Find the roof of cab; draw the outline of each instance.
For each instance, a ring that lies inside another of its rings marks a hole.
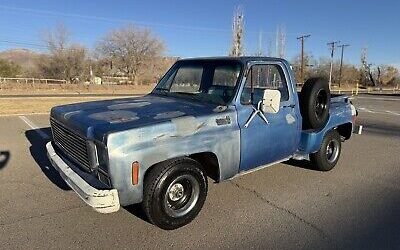
[[[267,61],[282,62],[286,62],[286,60],[281,58],[268,57],[250,56],[233,57],[231,56],[220,56],[216,57],[203,57],[185,58],[178,60],[181,61],[192,61],[190,60],[197,61],[225,61],[223,60],[232,61],[237,61],[241,62],[245,64],[251,61]]]

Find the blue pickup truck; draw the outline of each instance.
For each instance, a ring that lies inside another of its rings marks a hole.
[[[185,59],[177,61],[159,82],[151,93],[142,97],[88,102],[54,107],[51,111],[50,118],[53,140],[47,144],[48,157],[61,176],[83,201],[100,213],[110,213],[119,210],[120,206],[141,203],[149,221],[161,228],[169,230],[186,225],[198,215],[206,199],[208,187],[208,177],[218,183],[290,159],[308,159],[317,170],[329,171],[337,164],[341,151],[341,143],[351,137],[357,111],[346,96],[331,96],[326,79],[310,78],[304,85],[301,92],[297,92],[295,79],[289,63],[282,59],[262,57],[217,57]]]

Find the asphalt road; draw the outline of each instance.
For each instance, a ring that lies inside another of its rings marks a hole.
[[[50,135],[47,115],[0,117],[0,205],[0,249],[99,249],[113,248],[160,249],[168,248],[215,249],[245,249],[250,248],[261,249],[280,248],[334,249],[338,248],[359,249],[367,248],[400,249],[400,97],[386,96],[361,96],[353,101],[360,109],[359,123],[365,126],[363,135],[356,135],[344,144],[341,158],[336,168],[331,172],[323,173],[312,170],[306,162],[281,164],[219,184],[210,183],[207,200],[200,215],[189,225],[174,231],[164,231],[148,223],[136,205],[122,209],[116,213],[105,215],[97,213],[87,206],[67,186],[50,165],[46,157],[44,146]]]

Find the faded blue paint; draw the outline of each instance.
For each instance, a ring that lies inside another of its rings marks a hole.
[[[212,105],[205,103],[201,103],[174,98],[154,95],[147,95],[147,96],[136,98],[128,98],[89,102],[72,104],[55,107],[51,110],[51,116],[83,136],[100,141],[104,141],[108,134],[126,130],[165,122],[170,120],[174,117],[185,116],[202,116],[212,113],[216,105]],[[160,114],[165,114],[170,112],[170,115],[160,116]],[[91,129],[94,132],[88,134]]]
[[[320,131],[301,131],[302,120],[300,113],[294,77],[289,65],[284,59],[244,57],[236,59],[228,59],[242,62],[244,72],[252,63],[275,63],[283,68],[289,88],[289,100],[281,103],[280,112],[276,114],[266,114],[269,124],[256,117],[248,128],[243,128],[252,111],[251,106],[240,104],[240,97],[244,87],[245,75],[242,71],[233,101],[226,106],[222,106],[153,94],[138,98],[129,98],[81,103],[61,106],[53,108],[50,116],[77,133],[91,141],[95,141],[98,145],[103,145],[108,154],[109,174],[113,185],[118,191],[121,205],[127,205],[142,202],[144,176],[147,170],[155,164],[172,158],[190,155],[195,153],[208,152],[215,154],[218,160],[219,166],[220,180],[227,180],[242,171],[250,170],[261,165],[272,163],[292,156],[296,154],[308,154],[317,151],[325,133],[341,124],[351,122],[351,112],[350,105],[338,97],[333,100],[330,111],[330,119],[325,128]],[[140,164],[138,185],[133,186],[131,182],[131,163],[137,160]],[[215,60],[211,58],[202,60]]]
[[[282,68],[288,83],[289,100],[280,103],[280,111],[276,114],[265,114],[266,117],[270,124],[266,124],[258,115],[250,124],[248,128],[245,128],[244,125],[250,116],[253,110],[251,105],[245,105],[240,102],[240,97],[245,85],[246,79],[243,79],[239,92],[236,98],[236,104],[238,115],[239,125],[241,129],[241,154],[240,171],[246,171],[256,167],[277,161],[286,158],[291,155],[297,150],[300,139],[301,123],[302,122],[298,105],[298,98],[294,83],[292,84],[294,78],[286,61],[265,60],[247,63],[248,68],[255,64],[275,64]],[[291,120],[288,122],[287,117]]]
[[[240,150],[240,134],[237,122],[235,109],[233,106],[221,113],[212,113],[202,116],[186,116],[150,126],[140,127],[115,133],[109,134],[107,146],[109,150],[110,172],[114,185],[119,191],[120,200],[123,205],[140,202],[142,198],[142,192],[144,175],[148,168],[159,162],[177,157],[189,155],[201,152],[211,152],[216,155],[219,163],[221,179],[227,179],[238,173]],[[141,163],[139,183],[136,187],[131,185],[131,170],[130,166],[134,160]],[[225,118],[228,116],[231,122],[225,125],[217,125],[216,119]]]
[[[299,154],[308,154],[317,152],[320,148],[320,146],[325,135],[328,132],[332,129],[344,124],[352,123],[352,115],[351,104],[346,101],[346,98],[340,97],[332,98],[332,100],[329,119],[327,124],[322,130],[316,131],[301,131],[301,139],[299,147]]]

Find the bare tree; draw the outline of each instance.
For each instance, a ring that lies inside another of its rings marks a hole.
[[[272,57],[274,55],[274,51],[273,44],[272,36],[271,35],[268,39],[267,50],[267,55],[268,57]]]
[[[43,34],[43,39],[48,50],[52,53],[57,53],[66,49],[67,49],[68,46],[70,42],[70,38],[71,34],[70,32],[64,24],[60,23],[59,22],[54,29],[47,31],[46,30]]]
[[[331,59],[322,57],[315,61],[310,73],[311,76],[328,78],[330,74],[330,67]],[[343,62],[342,67],[342,83],[345,85],[355,85],[358,79],[359,74],[359,70],[353,65],[349,64],[347,64]],[[332,75],[332,81],[334,82],[338,82],[340,76],[339,71],[338,69],[340,65],[340,61],[334,61],[333,64],[333,68],[337,69]]]
[[[380,78],[379,78],[381,86],[382,85],[395,85],[397,82],[397,78],[399,73],[398,69],[390,65],[382,65],[378,67],[380,72]]]
[[[41,57],[38,62],[38,67],[44,77],[60,79],[64,79],[70,82],[78,82],[84,80],[87,75],[87,66],[86,62],[87,58],[87,50],[83,46],[76,44],[72,44],[70,41],[70,33],[64,25],[60,24],[55,27],[55,28],[44,33],[44,37],[43,39],[50,54]]]
[[[233,28],[232,47],[230,52],[230,56],[241,56],[244,54],[243,51],[243,42],[244,16],[241,7],[237,7],[235,10],[234,14],[233,23]]]
[[[304,80],[309,78],[312,74],[311,69],[310,71],[310,66],[314,65],[315,63],[314,57],[310,54],[306,53],[304,53],[304,61],[303,78],[302,75],[301,71],[302,65],[302,59],[301,55],[296,56],[294,59],[292,59],[291,63],[293,67],[295,76],[297,81],[297,83],[302,83]]]
[[[372,64],[367,62],[367,52],[368,54],[367,48],[363,48],[361,54],[361,62],[362,66],[361,75],[363,85],[368,85],[377,86],[379,83],[380,82],[375,79],[374,73],[372,69]],[[380,70],[378,67],[378,78],[380,78]]]
[[[121,74],[127,76],[136,85],[138,76],[146,70],[148,62],[157,58],[161,58],[165,49],[164,42],[153,34],[150,30],[139,28],[133,25],[127,25],[127,26],[113,30],[104,37],[98,44],[96,49],[102,59],[110,61],[110,66],[116,70],[116,74]]]
[[[285,58],[286,50],[286,31],[284,26],[283,25],[279,25],[277,28],[276,41],[276,48],[277,56],[280,58]]]

